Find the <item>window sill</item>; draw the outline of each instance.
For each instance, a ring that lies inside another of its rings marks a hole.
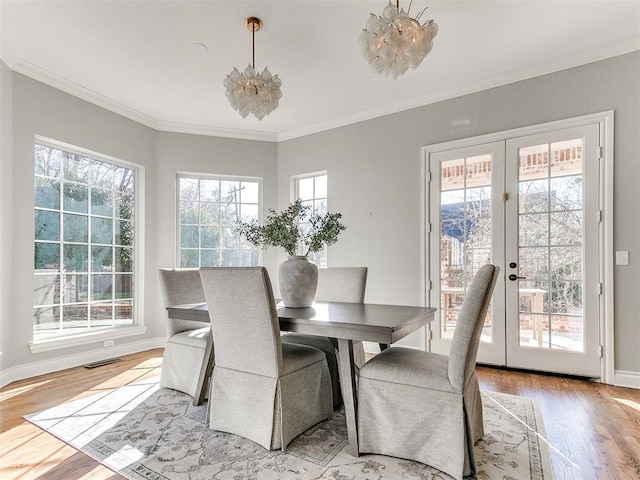
[[[121,338],[145,334],[147,330],[147,326],[132,326],[130,327],[123,327],[81,334],[67,337],[47,339],[29,344],[30,353],[33,354],[72,347]]]

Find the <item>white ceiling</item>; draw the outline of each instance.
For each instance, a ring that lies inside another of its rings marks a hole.
[[[414,0],[410,12],[414,14],[428,6],[422,20],[434,19],[440,28],[432,51],[419,68],[395,79],[374,74],[361,56],[358,37],[370,12],[380,14],[387,0],[305,0],[255,1],[59,0],[37,1],[0,0],[1,57],[12,69],[160,130],[279,141],[438,101],[640,49],[640,0],[532,1]],[[243,70],[251,60],[251,34],[244,25],[247,16],[260,16],[264,25],[256,35],[256,68],[268,67],[283,80],[283,94],[279,108],[260,121],[251,116],[244,119],[229,106],[222,82],[233,67]],[[196,42],[208,46],[204,54],[193,49]],[[401,0],[406,9],[410,0]]]

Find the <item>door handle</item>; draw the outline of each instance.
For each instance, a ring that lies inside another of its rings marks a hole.
[[[518,276],[515,274],[510,274],[508,278],[512,281],[515,281],[519,279],[525,279],[528,277]]]

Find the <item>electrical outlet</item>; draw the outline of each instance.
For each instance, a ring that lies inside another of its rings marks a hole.
[[[104,343],[104,347],[109,347],[114,346],[114,340],[105,340]]]
[[[627,251],[616,251],[616,265],[629,265],[629,252]]]

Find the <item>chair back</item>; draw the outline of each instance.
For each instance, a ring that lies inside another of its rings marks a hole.
[[[475,275],[466,291],[452,340],[448,366],[448,374],[449,380],[454,387],[463,392],[474,371],[480,338],[484,322],[495,284],[498,277],[499,267],[487,263],[481,267]]]
[[[368,270],[367,267],[332,267],[318,269],[318,281],[315,300],[320,301],[327,301],[353,303],[364,303],[367,275]]]
[[[209,313],[215,352],[216,367],[226,368],[273,378],[277,378],[282,367],[282,350],[279,325],[271,283],[267,270],[263,267],[202,267],[200,274]]]
[[[158,270],[163,300],[165,307],[184,304],[201,303],[205,303],[205,297],[198,269],[162,268]],[[184,320],[172,319],[167,319],[167,326],[169,337],[184,331],[201,328],[204,326],[201,322]]]

